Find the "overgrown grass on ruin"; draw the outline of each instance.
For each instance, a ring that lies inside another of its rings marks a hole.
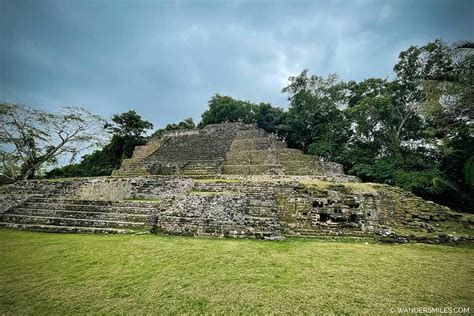
[[[473,297],[474,251],[473,247],[453,247],[418,244],[394,245],[360,242],[289,240],[281,242],[246,240],[199,239],[184,237],[145,235],[140,236],[120,235],[66,235],[0,230],[0,314],[140,313],[160,314],[167,313],[314,313],[324,312],[347,313],[359,311],[370,313],[388,313],[390,307],[430,306],[439,307],[470,306]]]

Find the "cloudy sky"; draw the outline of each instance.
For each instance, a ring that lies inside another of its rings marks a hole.
[[[255,102],[269,102],[276,106],[287,107],[286,97],[279,92],[289,77],[308,67],[311,74],[325,75],[336,72],[343,80],[359,80],[370,77],[393,77],[392,68],[400,51],[414,44],[420,45],[440,37],[448,42],[474,38],[474,2],[450,0],[374,1],[175,1],[70,0],[50,1],[0,0],[0,101],[20,103],[48,110],[54,110],[63,105],[80,105],[107,117],[134,108],[157,127],[189,117],[198,121],[209,97],[216,92]]]

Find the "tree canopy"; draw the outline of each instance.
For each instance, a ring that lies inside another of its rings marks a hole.
[[[187,129],[192,129],[196,128],[196,126],[192,118],[187,118],[182,121],[178,123],[174,123],[168,124],[164,127],[166,128],[159,129],[154,132],[151,137],[153,138],[157,137],[161,137],[162,134],[168,131],[178,130]]]
[[[103,139],[103,120],[98,116],[82,108],[72,107],[64,107],[57,113],[49,113],[39,110],[32,109],[21,105],[0,103],[0,132],[2,163],[1,170],[4,177],[12,179],[32,179],[40,168],[49,163],[53,163],[62,157],[69,156],[70,161],[74,160],[77,155],[84,151],[99,145]]]
[[[113,123],[106,123],[105,126],[109,131],[110,133],[121,136],[126,137],[132,137],[136,138],[140,137],[144,134],[147,129],[153,129],[153,124],[149,122],[142,119],[140,115],[137,114],[135,110],[131,110],[120,114],[114,114],[111,119]]]
[[[63,167],[50,170],[47,174],[47,177],[69,177],[92,176],[99,176],[110,175],[112,171],[119,168],[123,160],[132,156],[135,147],[146,143],[146,138],[144,135],[147,129],[151,129],[153,125],[149,122],[144,120],[133,110],[119,114],[112,115],[112,123],[107,123],[103,125],[111,135],[111,141],[102,148],[84,156],[79,163],[67,165]]]

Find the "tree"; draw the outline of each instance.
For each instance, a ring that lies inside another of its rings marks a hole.
[[[4,103],[0,103],[0,137],[2,145],[0,151],[2,158],[2,175],[13,180],[20,179],[32,179],[40,168],[46,164],[56,162],[61,156],[69,156],[72,162],[78,154],[100,144],[103,140],[104,133],[103,128],[104,121],[98,116],[82,108],[74,107],[64,107],[57,113],[49,113],[19,105]]]
[[[283,132],[282,128],[286,118],[286,112],[282,108],[274,107],[270,104],[266,103],[261,103],[257,106],[255,106],[256,110],[255,115],[255,122],[259,128],[261,128],[270,133],[279,134]]]
[[[111,133],[116,135],[128,137],[129,136],[136,138],[140,138],[144,132],[148,129],[153,129],[153,124],[149,122],[142,119],[140,115],[137,114],[135,110],[131,110],[120,114],[114,114],[112,117],[112,123],[106,123],[105,126]]]
[[[341,162],[352,172],[365,180],[395,184],[426,198],[454,207],[467,209],[472,208],[472,193],[467,192],[472,174],[471,159],[474,149],[474,142],[472,130],[473,106],[472,89],[473,83],[472,68],[472,54],[466,51],[470,45],[462,44],[463,53],[459,54],[456,47],[451,47],[438,40],[420,47],[414,46],[400,53],[399,61],[394,67],[397,77],[393,82],[377,79],[371,79],[360,82],[350,82],[351,97],[346,114],[351,123],[353,134],[346,146],[347,149]]]
[[[474,209],[474,189],[472,185],[474,181],[474,175],[472,171],[472,163],[474,159],[474,44],[470,42],[459,42],[449,46],[445,45],[446,60],[450,61],[449,67],[433,76],[426,76],[421,79],[426,98],[422,105],[422,114],[425,118],[427,123],[424,131],[427,139],[436,149],[439,156],[440,168],[449,178],[455,189],[440,198],[450,201],[454,201],[462,207]]]
[[[48,177],[67,177],[90,176],[97,176],[110,175],[112,171],[119,168],[123,160],[131,157],[135,147],[146,143],[146,139],[143,135],[147,129],[152,128],[152,124],[144,120],[133,110],[112,116],[112,123],[106,123],[105,126],[112,137],[109,143],[102,148],[84,156],[78,164],[71,164],[50,170],[46,175]]]
[[[219,94],[215,94],[208,102],[209,109],[204,112],[201,117],[202,117],[199,127],[203,127],[210,124],[214,124],[226,122],[234,122],[255,123],[256,119],[255,115],[258,107],[254,104],[246,101],[237,100],[229,96],[223,96]]]
[[[308,77],[308,70],[304,70],[297,76],[293,76],[289,78],[289,84],[281,90],[284,93],[288,93],[289,97],[290,105],[282,132],[286,137],[290,147],[295,147],[316,155],[332,160],[337,160],[342,148],[340,145],[346,142],[348,135],[349,129],[342,110],[347,106],[348,99],[347,94],[347,85],[339,80],[336,75],[330,75],[326,78],[315,76]]]
[[[192,129],[196,128],[196,126],[192,118],[187,118],[182,121],[176,124],[175,123],[169,124],[166,125],[165,128],[159,129],[154,132],[151,137],[153,138],[158,137],[158,138],[162,136],[164,132],[175,130]]]

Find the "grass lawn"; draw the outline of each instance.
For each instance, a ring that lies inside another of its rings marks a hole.
[[[473,310],[474,286],[474,248],[440,246],[419,244],[391,245],[350,241],[327,241],[289,240],[281,242],[273,241],[219,239],[204,239],[147,235],[66,235],[0,230],[0,314],[141,313],[312,313],[328,312],[339,313],[364,312],[371,313],[388,313],[391,307],[469,307]]]

